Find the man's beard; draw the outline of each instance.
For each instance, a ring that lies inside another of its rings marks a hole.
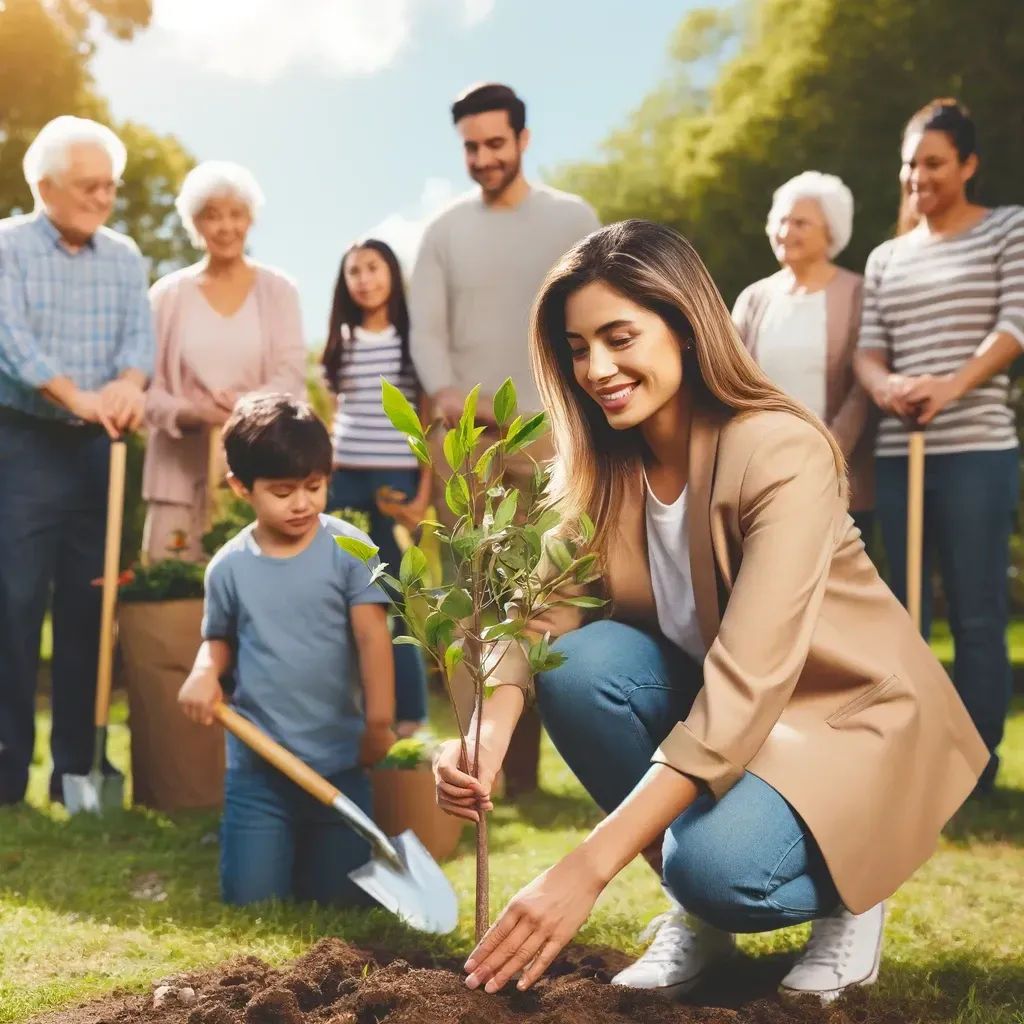
[[[506,191],[519,175],[521,168],[521,158],[517,157],[513,163],[504,163],[500,166],[503,172],[498,186],[490,188],[486,187],[475,172],[472,176],[490,198],[498,198]]]

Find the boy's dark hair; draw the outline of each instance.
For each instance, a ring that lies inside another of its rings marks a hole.
[[[228,465],[231,473],[250,491],[257,479],[304,479],[318,472],[329,477],[333,464],[331,439],[325,426],[307,402],[296,400],[286,394],[262,394],[240,400],[225,425],[222,436]]]
[[[506,111],[512,129],[516,136],[520,135],[526,126],[526,105],[509,86],[497,83],[486,83],[471,87],[458,96],[450,108],[454,125],[465,117],[486,112],[502,110]]]

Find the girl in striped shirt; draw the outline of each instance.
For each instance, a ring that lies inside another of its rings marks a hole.
[[[395,516],[405,525],[415,529],[430,499],[430,468],[420,465],[403,436],[390,423],[381,405],[381,376],[401,391],[414,407],[425,403],[409,354],[409,317],[399,262],[391,248],[381,240],[367,239],[354,244],[344,253],[336,284],[327,342],[322,360],[326,382],[338,400],[332,431],[334,468],[328,507],[358,509],[369,516],[369,533],[389,571],[396,576],[402,557],[394,535]],[[415,645],[395,645],[396,732],[399,737],[411,735],[426,718],[426,675],[422,655]],[[405,623],[395,616],[394,635],[406,634]]]
[[[921,628],[927,637],[930,627],[931,567],[938,560],[955,648],[954,682],[992,756],[979,784],[979,795],[991,791],[999,761],[997,755],[1011,694],[1011,670],[1007,652],[1009,542],[1018,502],[1021,469],[1008,370],[1024,346],[1024,209],[1018,206],[983,207],[972,201],[972,186],[978,163],[974,123],[955,100],[937,100],[916,114],[905,129],[903,143],[901,234],[874,249],[867,262],[856,373],[882,414],[876,441],[877,513],[890,570],[890,585],[899,600],[906,601],[907,425],[924,427],[926,448]]]

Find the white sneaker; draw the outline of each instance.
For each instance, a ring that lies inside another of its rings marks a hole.
[[[639,989],[657,989],[661,995],[672,996],[682,994],[692,989],[709,967],[734,953],[735,941],[732,935],[713,928],[677,908],[660,915],[652,920],[641,936],[640,942],[654,936],[651,944],[640,958],[613,978],[611,984]]]
[[[884,902],[859,915],[854,915],[842,907],[828,917],[814,922],[809,941],[792,968],[779,985],[782,995],[817,995],[823,1003],[831,1003],[850,987],[873,984],[878,978],[884,927],[885,907]]]

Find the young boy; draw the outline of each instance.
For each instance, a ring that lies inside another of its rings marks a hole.
[[[370,581],[370,569],[336,545],[336,534],[369,539],[344,521],[324,515],[333,456],[328,431],[307,404],[278,394],[241,400],[223,430],[230,487],[253,506],[257,520],[224,546],[208,565],[201,649],[178,698],[187,716],[210,725],[213,705],[223,698],[220,679],[234,669],[234,708],[334,784],[368,814],[372,813],[368,766],[380,760],[394,741],[394,669],[385,593]],[[221,851],[221,883],[224,902],[241,905],[270,898],[312,900],[322,904],[366,902],[347,874],[369,859],[369,846],[332,810],[321,805],[229,734]]]

